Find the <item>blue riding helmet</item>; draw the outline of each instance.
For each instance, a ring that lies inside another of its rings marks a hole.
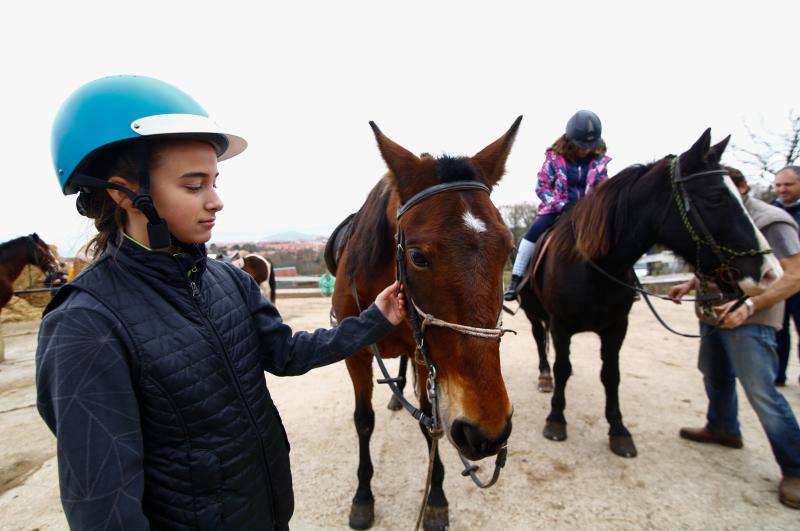
[[[190,96],[176,87],[156,79],[143,76],[120,75],[102,78],[88,83],[79,88],[62,104],[53,124],[51,150],[56,173],[63,193],[67,195],[80,191],[72,179],[102,149],[125,141],[162,135],[202,138],[215,146],[219,160],[225,160],[242,152],[248,145],[243,138],[226,133],[210,119],[207,112]]]

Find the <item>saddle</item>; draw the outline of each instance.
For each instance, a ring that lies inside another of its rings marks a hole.
[[[351,236],[354,225],[354,219],[357,213],[354,213],[347,216],[333,231],[326,244],[324,252],[324,259],[328,270],[332,275],[336,275],[339,260],[346,244]]]

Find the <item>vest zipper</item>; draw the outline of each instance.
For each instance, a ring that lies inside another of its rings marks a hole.
[[[191,291],[192,299],[203,320],[211,331],[216,341],[217,346],[222,353],[228,371],[232,378],[236,388],[237,393],[247,413],[251,424],[255,431],[259,441],[261,459],[266,476],[266,485],[272,504],[271,516],[273,521],[271,527],[275,526],[276,519],[275,500],[271,483],[271,475],[266,459],[266,450],[261,433],[253,413],[242,389],[241,383],[222,339],[207,314],[200,298],[200,291],[196,283],[190,279],[189,284]]]

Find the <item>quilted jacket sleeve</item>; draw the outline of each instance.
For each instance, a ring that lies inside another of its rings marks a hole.
[[[144,489],[143,466],[143,447],[138,408],[127,357],[128,349],[121,337],[121,326],[102,313],[92,309],[74,307],[59,309],[47,315],[41,323],[36,360],[37,406],[40,414],[57,438],[57,455],[62,506],[71,529],[149,529],[149,523],[143,512],[141,502]]]
[[[290,327],[284,323],[277,309],[263,297],[255,282],[248,276],[241,275],[237,279],[245,284],[247,304],[255,324],[262,347],[264,370],[277,375],[300,375],[312,369],[339,361],[354,353],[361,348],[382,338],[395,328],[382,314],[374,304],[362,312],[360,316],[343,319],[336,328],[328,329],[319,329],[313,332],[302,331],[294,333]]]

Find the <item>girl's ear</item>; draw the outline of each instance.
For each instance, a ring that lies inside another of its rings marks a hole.
[[[129,213],[134,209],[133,205],[129,197],[124,193],[118,190],[110,189],[105,190],[114,202]],[[123,178],[118,176],[112,176],[107,180],[111,183],[116,184],[136,192],[138,191],[138,185],[131,183]]]

